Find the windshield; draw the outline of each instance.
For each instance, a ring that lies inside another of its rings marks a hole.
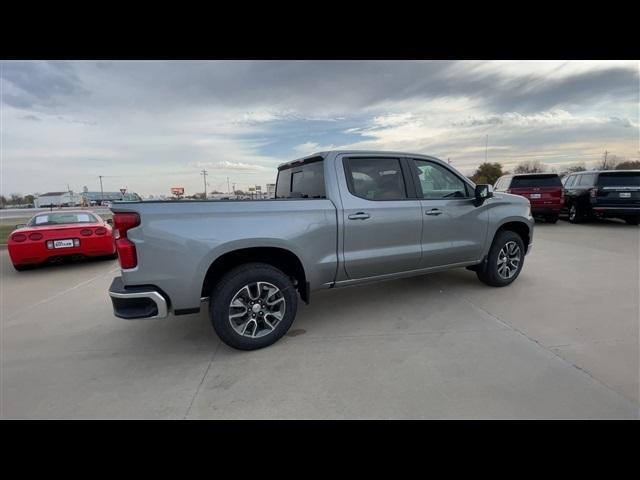
[[[35,226],[56,225],[69,224],[92,223],[98,222],[97,218],[92,214],[88,213],[50,213],[46,214],[38,215],[31,219],[27,226]]]
[[[605,187],[640,187],[640,172],[613,172],[611,173],[600,173],[598,180],[598,186]]]

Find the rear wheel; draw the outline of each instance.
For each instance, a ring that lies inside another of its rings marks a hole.
[[[23,271],[28,270],[34,268],[34,266],[29,264],[17,265],[14,264],[13,266],[16,271]]]
[[[629,225],[638,225],[640,222],[640,216],[637,216],[633,217],[629,217],[625,218],[625,222]]]
[[[500,287],[508,285],[518,277],[523,265],[525,252],[525,248],[521,238],[516,232],[503,230],[497,233],[492,244],[487,260],[476,272],[479,279],[484,283],[491,286]]]
[[[569,214],[568,218],[571,223],[580,223],[584,221],[584,214],[582,206],[581,208],[577,203],[573,203],[575,204],[572,204],[569,210]]]
[[[236,268],[227,273],[214,288],[211,296],[210,309],[211,321],[216,332],[224,343],[234,348],[245,350],[252,350],[269,346],[281,338],[289,329],[295,318],[297,307],[297,292],[291,280],[281,271],[267,264],[259,263],[249,263]]]

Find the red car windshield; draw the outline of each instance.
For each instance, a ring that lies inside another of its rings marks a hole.
[[[93,214],[81,212],[83,213],[51,213],[35,216],[29,221],[28,226],[45,226],[52,225],[71,224],[94,223],[99,222]]]

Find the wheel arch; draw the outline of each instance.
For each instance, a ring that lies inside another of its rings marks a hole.
[[[530,225],[526,222],[519,220],[509,220],[499,226],[493,235],[492,242],[498,234],[502,231],[511,231],[519,235],[524,245],[526,250],[528,250],[532,238],[532,234]]]
[[[202,285],[201,296],[208,297],[212,289],[225,274],[232,269],[242,264],[258,262],[267,264],[277,268],[291,278],[303,301],[308,304],[310,299],[310,288],[302,261],[296,254],[286,248],[271,246],[237,248],[226,252],[215,259],[207,269]]]

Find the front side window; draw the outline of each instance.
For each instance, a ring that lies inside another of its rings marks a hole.
[[[345,160],[347,176],[350,191],[356,196],[370,200],[402,200],[407,198],[407,192],[399,159],[381,158],[349,158]]]
[[[442,166],[432,162],[420,160],[413,160],[416,167],[423,198],[428,199],[457,198],[466,198],[468,195],[465,182],[448,169]]]
[[[279,171],[276,186],[275,198],[325,198],[324,161],[313,161],[299,165],[287,166]]]

